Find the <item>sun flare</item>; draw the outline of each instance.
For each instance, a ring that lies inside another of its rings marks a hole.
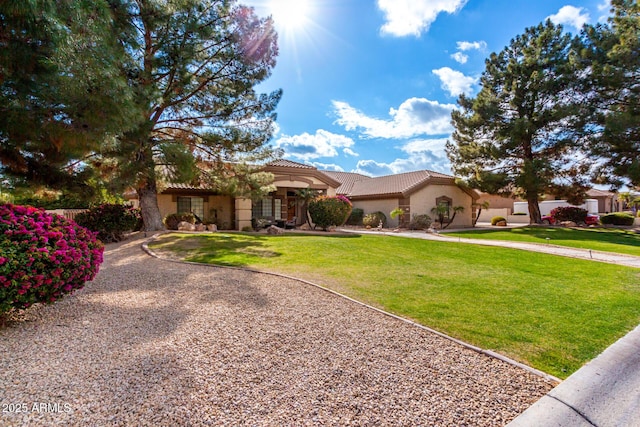
[[[311,9],[309,0],[271,0],[269,6],[270,12],[273,17],[276,26],[280,27],[286,30],[295,30],[304,27],[305,23],[309,20]]]

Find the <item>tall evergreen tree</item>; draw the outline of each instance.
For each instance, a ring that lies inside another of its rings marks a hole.
[[[124,55],[124,48],[111,36],[115,29],[109,4],[102,0],[59,0],[54,2],[45,0],[5,0],[0,3],[0,173],[14,182],[57,189],[64,188],[77,194],[91,193],[91,188],[87,182],[92,173],[85,162],[79,161],[98,149],[106,134],[122,131],[135,121],[127,81],[121,77],[118,59]]]
[[[584,45],[581,56],[587,82],[586,87],[591,97],[588,104],[594,107],[586,131],[592,135],[590,148],[593,156],[602,160],[596,172],[596,179],[602,183],[608,183],[618,188],[623,185],[640,186],[640,5],[637,0],[612,0],[612,15],[607,25],[589,26],[583,31]]]
[[[486,68],[481,78],[481,90],[475,98],[461,96],[458,101],[461,108],[451,114],[455,131],[446,148],[455,173],[466,179],[471,186],[492,194],[515,193],[528,201],[531,223],[542,223],[538,200],[543,193],[550,192],[578,199],[585,191],[584,174],[587,165],[579,160],[576,129],[579,125],[582,96],[576,83],[576,71],[572,59],[573,36],[563,32],[563,28],[548,21],[535,27],[528,28],[499,53],[493,53],[486,62]]]
[[[211,176],[210,184],[237,189],[260,185],[260,179],[238,180],[247,162],[268,158],[273,153],[265,146],[272,133],[276,107],[282,91],[258,95],[253,87],[268,78],[274,65],[277,52],[277,38],[270,19],[258,19],[251,8],[237,5],[234,0],[128,0],[120,4],[113,3],[113,8],[123,26],[136,29],[134,36],[122,38],[130,57],[123,67],[135,94],[136,101],[143,112],[142,121],[133,129],[123,133],[102,147],[101,154],[120,182],[134,185],[138,194],[146,230],[164,229],[157,202],[157,194],[164,182],[189,182],[199,177]]]

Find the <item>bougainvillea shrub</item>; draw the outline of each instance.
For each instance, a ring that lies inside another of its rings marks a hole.
[[[352,211],[352,205],[349,199],[341,195],[333,197],[329,196],[320,196],[309,202],[308,211],[314,224],[325,230],[329,227],[334,226],[340,226],[344,224]]]
[[[571,206],[567,206],[565,207],[558,207],[553,209],[550,214],[557,222],[568,221],[572,221],[578,223],[585,222],[588,212],[587,210],[582,208]]]
[[[85,212],[80,213],[74,218],[77,224],[93,231],[98,232],[98,238],[104,243],[118,242],[124,239],[124,234],[129,231],[133,231],[138,228],[141,220],[140,210],[132,207],[119,204],[103,204],[92,208]]]
[[[24,309],[35,303],[52,303],[63,296],[83,287],[85,283],[95,277],[103,260],[103,244],[96,238],[96,234],[59,215],[47,213],[37,208],[7,204],[0,204],[0,318],[11,309]]]

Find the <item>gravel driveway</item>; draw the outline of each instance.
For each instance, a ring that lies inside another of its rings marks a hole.
[[[251,272],[175,263],[152,258],[140,249],[141,239],[108,246],[100,274],[81,291],[49,307],[34,306],[0,331],[0,425],[31,426],[70,425],[88,426],[295,425],[372,425],[503,426],[552,388],[544,379],[512,365],[465,348],[449,340],[299,281]]]

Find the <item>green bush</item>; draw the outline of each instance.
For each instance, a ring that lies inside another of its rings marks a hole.
[[[426,214],[418,215],[420,214],[413,214],[412,219],[408,227],[412,230],[425,230],[429,228],[432,224],[432,220],[430,216]]]
[[[506,220],[504,217],[500,216],[496,216],[491,219],[491,225],[494,226],[499,222],[503,221],[506,222]]]
[[[249,226],[244,226],[241,231],[246,232],[252,232],[254,231],[253,227]]]
[[[176,213],[174,214],[170,214],[165,217],[163,221],[168,230],[177,230],[179,222],[188,222],[194,225],[196,221],[194,213]]]
[[[141,217],[140,210],[132,207],[119,204],[104,204],[92,208],[85,212],[80,213],[75,216],[75,222],[80,225],[98,233],[98,237],[103,243],[117,242],[124,239],[124,233],[141,228]]]
[[[11,309],[24,309],[35,303],[51,303],[83,287],[85,283],[95,277],[103,260],[103,244],[96,239],[95,233],[59,215],[49,214],[43,210],[31,207],[0,204],[0,319]]]
[[[327,230],[331,226],[339,226],[343,225],[351,213],[352,209],[352,203],[345,197],[341,195],[335,197],[325,196],[321,196],[309,202],[308,211],[311,217],[312,222],[317,226],[320,226],[323,230]]]
[[[584,223],[589,212],[585,209],[573,206],[567,206],[565,207],[558,207],[553,209],[549,214],[554,218],[556,222],[567,221],[571,221],[577,223]]]
[[[363,225],[371,227],[378,227],[381,221],[384,228],[386,225],[386,215],[380,211],[372,213],[368,214],[363,217]]]
[[[357,208],[353,208],[351,213],[349,217],[346,222],[346,224],[351,225],[356,225],[354,226],[362,225],[363,217],[364,217],[364,213],[363,209]]]
[[[527,213],[523,212],[517,212],[513,213],[513,215],[518,216],[524,216],[528,215]]]
[[[617,212],[615,213],[607,214],[600,217],[601,224],[618,225],[629,226],[633,225],[634,221],[634,217],[632,215],[624,213]]]

